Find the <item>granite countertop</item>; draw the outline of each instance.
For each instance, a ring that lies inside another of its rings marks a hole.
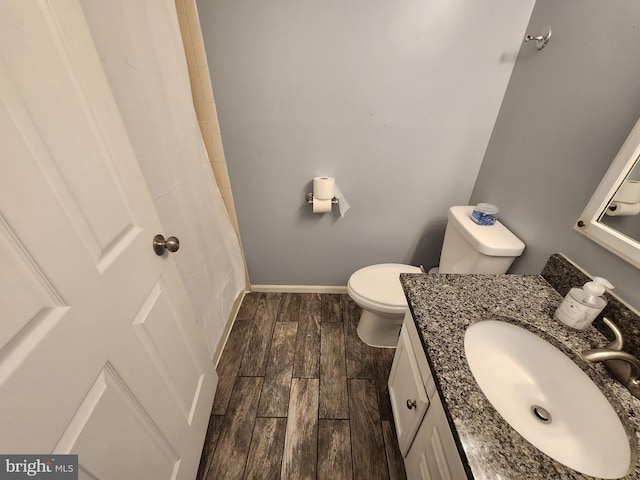
[[[577,355],[581,351],[605,346],[609,341],[593,327],[580,331],[569,328],[553,319],[553,314],[562,298],[540,275],[505,275],[401,274],[400,278],[450,425],[464,465],[470,478],[481,479],[578,479],[591,478],[557,462],[534,447],[521,436],[501,417],[484,396],[469,370],[464,353],[464,334],[467,327],[477,321],[487,319],[503,320],[531,330],[567,354],[599,387],[617,412],[632,442],[634,468],[624,479],[640,479],[637,450],[640,440],[640,400],[634,397],[610,375],[601,363],[590,364]]]

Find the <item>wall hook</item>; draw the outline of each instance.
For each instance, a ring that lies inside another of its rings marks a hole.
[[[536,48],[541,51],[546,45],[549,41],[552,35],[552,30],[550,26],[546,26],[542,31],[540,35],[535,37],[530,35],[526,35],[523,42],[528,42],[532,40],[536,40]]]

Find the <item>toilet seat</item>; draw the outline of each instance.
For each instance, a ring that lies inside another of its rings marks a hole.
[[[362,307],[388,314],[403,314],[407,307],[405,296],[399,280],[400,273],[421,273],[421,268],[409,265],[388,263],[390,264],[381,264],[365,267],[353,273],[349,279],[347,287],[348,293],[354,301]]]

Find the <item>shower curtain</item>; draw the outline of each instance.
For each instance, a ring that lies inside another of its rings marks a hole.
[[[178,236],[182,247],[173,256],[184,282],[211,355],[216,351],[237,299],[245,289],[244,263],[238,239],[230,221],[208,160],[193,105],[186,61],[175,8],[174,0],[81,0],[82,7],[108,79],[142,169],[148,187],[165,231],[160,233]]]

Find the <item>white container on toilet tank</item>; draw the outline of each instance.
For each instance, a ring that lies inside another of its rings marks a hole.
[[[499,274],[506,273],[516,257],[520,256],[526,245],[500,222],[496,221],[494,225],[478,225],[471,219],[474,206],[454,206],[449,209],[448,219],[439,266],[439,273],[460,273]]]

